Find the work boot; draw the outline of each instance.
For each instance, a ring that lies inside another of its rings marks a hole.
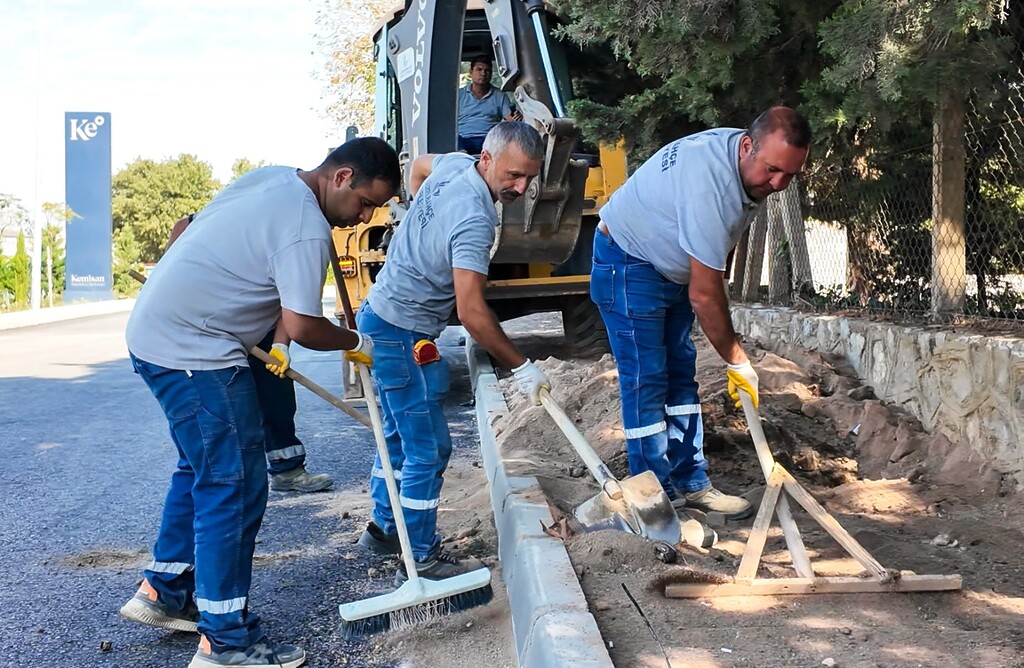
[[[214,648],[203,634],[196,653],[190,663],[188,668],[217,668],[227,666],[263,666],[271,668],[296,668],[306,662],[306,655],[303,649],[284,643],[274,645],[265,637],[246,649]]]
[[[119,611],[120,615],[129,620],[154,627],[175,631],[196,632],[199,619],[199,612],[189,596],[185,609],[176,609],[159,602],[157,592],[145,578],[134,596]]]
[[[741,497],[725,494],[711,486],[704,489],[687,493],[681,498],[672,503],[678,509],[682,507],[689,507],[708,513],[714,512],[723,515],[725,520],[739,520],[749,517],[754,511],[753,506],[746,500]]]
[[[401,553],[401,546],[398,534],[387,534],[377,525],[372,521],[370,521],[358,540],[358,544],[368,549],[375,554],[384,556],[389,555],[396,555]]]
[[[270,474],[270,489],[276,491],[316,492],[325,490],[333,486],[333,480],[327,474],[308,474],[303,464],[294,469],[276,474]]]
[[[415,561],[418,575],[422,578],[432,580],[441,580],[465,574],[486,567],[478,559],[471,557],[464,559],[458,559],[444,550],[438,548],[426,562]],[[395,584],[399,587],[406,582],[408,578],[404,562],[398,567],[395,578]]]

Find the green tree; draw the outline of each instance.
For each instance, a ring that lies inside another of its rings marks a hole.
[[[257,163],[254,163],[247,158],[242,157],[235,160],[232,166],[232,173],[231,182],[233,182],[243,175],[255,169],[265,166],[265,161],[261,160]]]
[[[128,274],[129,270],[142,271],[144,267],[139,259],[142,252],[141,246],[135,237],[134,228],[130,226],[124,226],[113,233],[113,287],[116,294],[120,296],[131,297],[136,296],[142,285]]]
[[[45,220],[42,231],[43,239],[43,253],[44,275],[42,286],[48,297],[48,302],[52,305],[54,297],[64,292],[65,282],[65,254],[64,237],[66,225],[77,215],[63,203],[46,202],[41,206]]]
[[[12,271],[12,279],[11,289],[13,293],[15,306],[19,308],[24,308],[28,305],[31,282],[30,270],[31,260],[26,250],[25,234],[23,230],[18,235],[16,252],[11,261]]]
[[[161,255],[171,228],[175,222],[184,216],[197,211],[207,204],[222,186],[213,176],[211,165],[191,155],[183,154],[177,158],[158,162],[147,159],[137,159],[115,174],[112,180],[112,215],[115,234],[125,227],[130,227],[133,245],[137,244],[139,255],[134,261],[156,262]]]
[[[317,13],[316,34],[317,48],[325,60],[320,75],[324,85],[322,97],[326,105],[324,115],[339,127],[356,126],[364,133],[370,132],[374,122],[375,68],[372,35],[366,27],[375,25],[395,3],[388,0],[328,0]]]

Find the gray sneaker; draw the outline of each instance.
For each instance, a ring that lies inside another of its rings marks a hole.
[[[417,574],[422,578],[432,580],[440,580],[465,574],[479,569],[486,568],[482,562],[475,558],[471,557],[463,559],[458,559],[439,547],[434,553],[431,558],[423,562],[416,561]],[[399,587],[409,579],[403,562],[397,569],[395,580],[395,585]]]
[[[199,619],[199,612],[190,597],[185,609],[176,609],[159,602],[156,590],[144,579],[138,591],[119,611],[120,615],[128,620],[154,627],[173,631],[196,632]]]
[[[370,521],[358,540],[358,544],[379,555],[396,555],[401,553],[401,547],[400,540],[397,534],[387,534],[377,525],[372,521]]]
[[[270,488],[274,491],[316,492],[325,490],[333,486],[333,480],[327,474],[310,474],[306,471],[304,466],[300,466],[292,470],[270,475]]]
[[[219,668],[227,666],[262,666],[270,668],[296,668],[306,662],[306,655],[303,649],[287,644],[271,645],[266,637],[246,649],[214,649],[208,639],[203,635],[196,653],[190,663],[188,668]]]
[[[754,508],[749,501],[743,498],[720,492],[713,487],[709,487],[695,492],[688,492],[681,497],[672,502],[672,506],[678,510],[685,508],[695,508],[704,512],[716,512],[721,514],[724,519],[743,519],[754,514]]]
[[[727,495],[711,486],[705,489],[687,493],[680,499],[672,503],[678,510],[680,505],[700,510],[706,513],[714,512],[722,514],[725,520],[740,520],[748,517],[753,514],[754,508],[748,501],[739,496]],[[685,501],[681,505],[679,501]]]

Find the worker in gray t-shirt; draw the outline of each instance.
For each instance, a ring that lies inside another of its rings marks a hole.
[[[703,427],[696,375],[696,351],[690,335],[695,316],[708,339],[727,364],[728,390],[737,403],[742,390],[758,405],[758,380],[732,325],[723,281],[727,258],[764,199],[773,192],[784,190],[806,161],[810,139],[809,124],[799,113],[786,107],[773,107],[759,116],[747,130],[719,128],[684,137],[661,148],[635,172],[600,211],[601,223],[595,236],[590,296],[600,309],[618,367],[627,451],[631,474],[654,471],[676,507],[689,506],[740,520],[754,511],[744,498],[724,494],[712,486],[703,452]]]
[[[490,129],[503,120],[521,120],[521,114],[513,108],[507,96],[491,84],[492,69],[491,60],[479,55],[470,62],[470,83],[458,90],[457,149],[476,156],[481,153],[483,141]]]
[[[484,567],[477,559],[456,560],[441,549],[435,523],[442,484],[452,445],[441,402],[448,389],[448,365],[433,342],[447,324],[454,308],[472,339],[501,363],[512,369],[521,391],[538,405],[540,389],[551,385],[542,371],[510,342],[483,297],[498,220],[494,201],[508,204],[524,194],[531,179],[541,171],[544,144],[536,130],[521,122],[505,122],[497,124],[487,135],[479,160],[462,153],[419,156],[412,165],[410,192],[416,196],[388,248],[387,259],[357,317],[359,330],[373,337],[375,348],[373,376],[381,401],[387,444],[419,576],[436,580],[460,575]],[[400,546],[380,460],[371,471],[372,520],[358,542],[379,554],[398,554]],[[404,564],[395,576],[399,583],[407,578]]]
[[[249,351],[276,325],[281,337],[316,350],[347,350],[350,358],[370,365],[373,351],[370,337],[333,325],[323,314],[321,299],[329,257],[332,226],[349,226],[366,221],[393,196],[402,179],[396,153],[384,141],[360,137],[337,148],[312,172],[286,167],[265,167],[249,172],[220,192],[196,217],[195,224],[171,246],[140,293],[125,331],[131,362],[164,410],[179,460],[166,499],[159,533],[140,590],[120,610],[130,620],[166,629],[196,631],[203,635],[191,666],[300,665],[306,654],[292,645],[270,643],[248,601],[255,541],[267,503],[267,465],[264,453],[264,430],[253,375],[248,365]]]

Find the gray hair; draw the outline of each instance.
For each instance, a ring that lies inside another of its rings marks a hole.
[[[530,160],[541,160],[544,156],[544,144],[538,131],[528,124],[518,121],[502,121],[495,125],[486,136],[482,148],[495,158],[502,154],[510,144],[516,144]]]

